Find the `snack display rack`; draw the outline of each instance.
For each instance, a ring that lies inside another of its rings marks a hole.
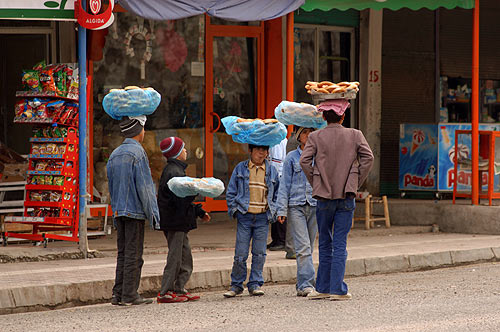
[[[25,191],[23,216],[9,216],[5,218],[5,223],[20,223],[32,225],[32,233],[3,232],[2,236],[4,245],[9,237],[41,242],[46,247],[49,239],[78,242],[78,217],[79,213],[78,194],[78,148],[79,144],[78,123],[78,95],[61,94],[56,91],[50,91],[40,89],[15,92],[17,97],[15,123],[34,124],[34,135],[29,139],[31,144]]]
[[[68,127],[61,130],[67,133],[66,137],[56,137],[52,138],[42,137],[30,137],[31,147],[31,152],[29,156],[29,168],[27,172],[27,182],[23,216],[14,216],[6,217],[5,221],[12,223],[24,223],[33,225],[32,234],[28,234],[5,232],[5,238],[12,237],[25,239],[47,243],[47,239],[57,239],[78,242],[78,224],[75,220],[78,213],[78,188],[77,184],[78,174],[78,136],[76,127]],[[69,231],[71,235],[65,235],[46,233],[50,231]],[[46,149],[47,154],[41,149]]]

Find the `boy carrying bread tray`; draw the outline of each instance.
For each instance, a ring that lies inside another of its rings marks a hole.
[[[269,147],[280,143],[286,136],[286,127],[276,120],[268,119],[264,121],[259,119],[249,120],[232,117],[227,117],[222,119],[226,132],[232,136],[235,142],[249,144],[249,159],[241,162],[234,169],[227,188],[226,197],[229,216],[237,219],[237,229],[234,259],[231,276],[231,288],[223,295],[227,298],[234,297],[243,293],[244,288],[243,284],[247,276],[247,266],[246,262],[249,254],[250,243],[252,243],[252,262],[249,280],[246,286],[250,295],[261,296],[265,294],[261,288],[264,282],[263,272],[266,256],[266,246],[268,234],[269,223],[274,221],[276,211],[275,204],[279,181],[278,172],[267,159]]]

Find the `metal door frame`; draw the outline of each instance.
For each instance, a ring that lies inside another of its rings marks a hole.
[[[213,144],[213,135],[219,128],[213,128],[213,119],[214,115],[213,106],[213,45],[214,37],[244,37],[257,39],[257,76],[256,80],[257,84],[257,115],[260,119],[265,117],[264,61],[264,23],[261,21],[259,26],[223,25],[211,24],[209,15],[205,15],[205,113],[204,117],[205,121],[205,176],[209,177],[213,176],[213,155],[214,151]],[[202,204],[206,211],[227,211],[227,205],[225,200],[217,200],[207,197]]]

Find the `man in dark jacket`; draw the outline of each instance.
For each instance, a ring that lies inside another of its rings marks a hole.
[[[187,153],[184,142],[179,137],[168,137],[160,142],[160,148],[167,162],[160,179],[158,202],[160,214],[160,228],[164,233],[168,243],[168,252],[167,263],[164,269],[161,289],[156,301],[160,303],[172,303],[198,300],[199,296],[190,295],[184,287],[191,275],[193,268],[193,261],[187,233],[191,230],[197,228],[196,218],[199,217],[207,223],[210,219],[209,214],[204,211],[199,204],[192,203],[197,196],[178,197],[169,189],[167,183],[171,178],[186,176],[185,170],[188,165],[184,162],[187,158]]]

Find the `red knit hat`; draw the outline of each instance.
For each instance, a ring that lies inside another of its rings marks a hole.
[[[160,149],[162,152],[163,156],[168,159],[169,158],[177,158],[180,154],[184,148],[185,144],[180,138],[176,137],[170,137],[163,139],[160,143]]]

